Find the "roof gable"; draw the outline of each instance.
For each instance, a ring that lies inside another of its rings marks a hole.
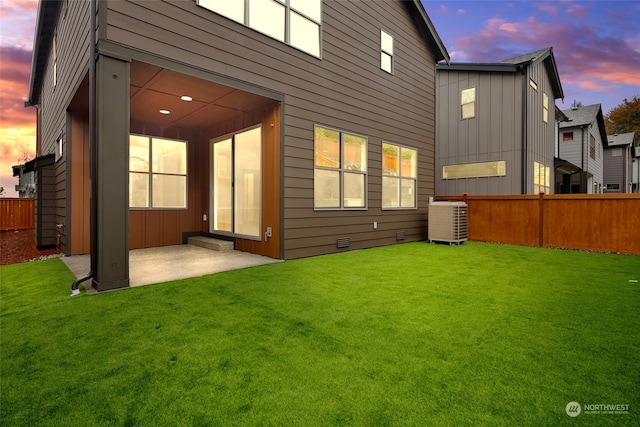
[[[634,136],[634,132],[630,132],[628,133],[607,135],[608,143],[609,146],[621,146],[626,145],[630,146],[633,144]]]
[[[605,147],[607,144],[607,138],[601,106],[601,104],[594,104],[588,106],[568,109],[562,111],[568,118],[568,120],[559,123],[559,128],[567,128],[585,126],[595,123],[597,124],[602,143]]]
[[[554,99],[564,99],[564,95],[553,53],[552,47],[548,47],[540,50],[522,55],[496,63],[452,63],[447,65],[441,64],[437,65],[438,70],[472,71],[491,72],[516,72],[519,67],[523,67],[543,62],[551,83]]]

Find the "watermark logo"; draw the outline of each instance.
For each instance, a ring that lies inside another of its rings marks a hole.
[[[568,416],[572,417],[576,417],[581,414],[586,415],[624,415],[629,414],[629,404],[581,404],[572,400],[566,405],[565,410]]]
[[[577,417],[581,412],[581,406],[578,402],[572,401],[567,404],[565,409],[568,416],[573,417]]]

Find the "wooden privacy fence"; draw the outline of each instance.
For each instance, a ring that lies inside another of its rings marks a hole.
[[[29,229],[34,227],[34,198],[0,198],[0,229],[3,230]]]
[[[625,194],[613,195],[597,194],[541,195],[482,196],[474,195],[450,196],[436,196],[437,201],[465,201],[468,206],[468,240],[547,247],[566,248],[607,252],[615,252],[640,255],[640,194]]]

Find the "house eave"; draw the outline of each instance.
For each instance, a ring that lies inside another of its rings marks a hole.
[[[422,23],[424,24],[430,35],[432,44],[435,51],[435,61],[436,63],[442,60],[446,61],[446,63],[449,63],[450,57],[441,39],[427,13],[421,1],[417,0],[414,0],[413,3]]]
[[[439,71],[467,71],[490,72],[500,72],[515,73],[518,68],[516,65],[500,63],[449,63],[447,64],[437,64],[436,68]]]
[[[37,13],[36,24],[34,35],[34,42],[30,75],[28,98],[24,105],[29,106],[38,105],[40,101],[40,94],[44,75],[52,43],[53,35],[58,14],[62,2],[55,0],[40,0]]]

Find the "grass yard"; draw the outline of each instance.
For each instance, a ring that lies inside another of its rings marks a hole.
[[[629,280],[640,280],[640,257],[467,242],[459,247],[413,243],[299,260],[92,296],[68,297],[73,277],[59,258],[0,267],[1,407],[0,425],[7,426],[176,426],[185,425],[347,426],[608,425],[640,425],[640,284]],[[585,413],[595,405],[629,405],[625,414]],[[582,413],[573,419],[564,410],[572,400],[582,404]]]

